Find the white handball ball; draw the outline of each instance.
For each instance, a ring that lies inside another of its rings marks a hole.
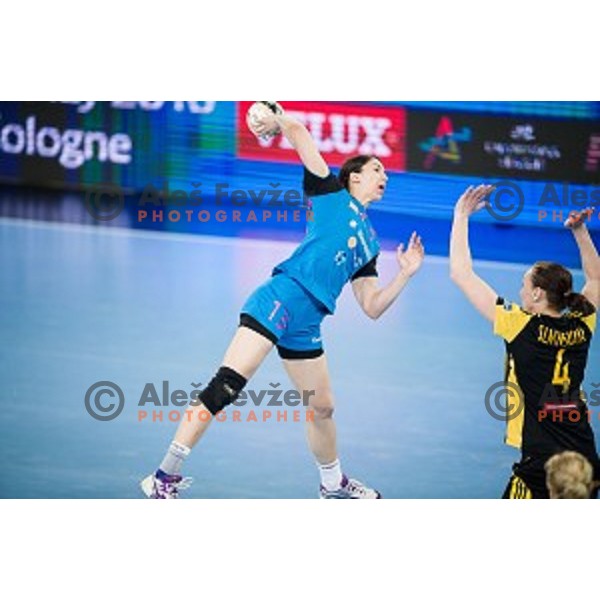
[[[274,123],[272,129],[262,134],[256,133],[256,128],[272,119],[273,115],[279,115],[283,114],[283,109],[277,102],[271,101],[257,101],[249,108],[246,117],[247,126],[254,135],[264,140],[269,140],[277,136],[280,132],[280,128]]]

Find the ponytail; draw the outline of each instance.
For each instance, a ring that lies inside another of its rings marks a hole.
[[[532,283],[534,287],[538,287],[546,292],[549,306],[562,313],[567,308],[571,313],[583,316],[589,316],[595,312],[595,307],[586,297],[581,294],[573,292],[573,277],[569,270],[560,264],[543,261],[540,261],[533,266],[532,273]]]
[[[584,316],[588,316],[594,313],[596,309],[592,303],[582,294],[573,292],[570,292],[565,295],[566,306],[571,313],[578,314]]]

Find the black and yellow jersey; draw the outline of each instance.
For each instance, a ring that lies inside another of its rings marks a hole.
[[[554,317],[526,312],[516,304],[507,303],[499,297],[495,314],[494,333],[504,339],[506,344],[506,380],[512,389],[518,389],[523,405],[513,413],[515,418],[507,419],[506,444],[522,449],[523,456],[549,456],[565,450],[577,451],[595,462],[597,455],[593,432],[588,420],[588,412],[582,387],[591,340],[596,326],[596,312],[589,316],[567,313],[560,317]]]

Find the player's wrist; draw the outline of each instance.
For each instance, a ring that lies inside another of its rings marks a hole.
[[[399,283],[403,283],[411,279],[416,272],[409,267],[401,265],[399,265],[400,270],[397,274],[396,279]]]
[[[582,221],[568,228],[572,231],[572,232],[575,237],[579,237],[583,235],[587,232],[587,226],[585,222]]]
[[[588,208],[581,211],[572,211],[566,221],[565,226],[575,233],[577,231],[583,230],[584,232],[587,231],[586,223],[591,219],[594,212],[594,208]]]
[[[275,114],[274,117],[274,121],[281,131],[285,133],[304,128],[304,125],[297,119],[288,115],[284,114]]]

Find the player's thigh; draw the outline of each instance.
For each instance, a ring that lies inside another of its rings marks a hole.
[[[239,327],[226,352],[223,362],[223,366],[228,367],[240,374],[247,379],[251,378],[274,346],[273,342],[262,335],[246,327]]]
[[[284,359],[282,362],[287,373],[296,388],[306,401],[308,406],[318,412],[328,413],[333,411],[334,405],[334,399],[329,372],[326,355],[324,354],[317,358],[311,359],[289,360]]]

